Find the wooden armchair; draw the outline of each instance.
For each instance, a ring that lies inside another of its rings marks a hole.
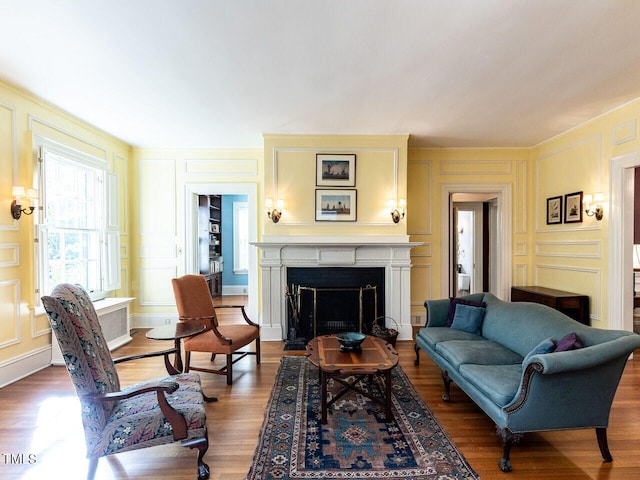
[[[257,364],[260,364],[260,329],[258,324],[252,322],[248,317],[243,306],[239,305],[222,305],[214,307],[212,298],[204,276],[200,275],[185,275],[179,278],[172,279],[173,288],[180,321],[196,321],[205,325],[207,329],[202,333],[184,340],[185,358],[185,371],[194,370],[207,372],[226,376],[228,385],[232,385],[233,379],[232,365],[248,355],[255,355]],[[190,367],[191,352],[204,352],[211,353],[211,362],[215,359],[216,354],[226,354],[226,365],[219,369],[210,369],[198,367]],[[240,308],[245,324],[219,325],[216,314],[216,308]],[[255,352],[238,350],[255,340]]]
[[[208,441],[204,401],[199,376],[195,374],[181,374],[144,382],[121,389],[115,363],[145,357],[141,355],[113,360],[109,351],[93,305],[87,294],[81,287],[68,284],[56,286],[51,295],[42,297],[43,304],[65,360],[66,366],[80,400],[89,464],[88,478],[93,480],[99,458],[107,455],[169,443],[182,439],[182,446],[198,449],[198,480],[209,479],[209,466],[202,460],[208,448]],[[148,355],[165,355],[168,363],[169,350]]]

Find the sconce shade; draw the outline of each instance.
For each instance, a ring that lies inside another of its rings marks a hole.
[[[390,214],[391,212],[392,221],[397,224],[402,219],[405,217],[406,199],[400,199],[395,207],[392,205]]]
[[[25,195],[25,188],[21,186],[12,186],[12,196],[15,198],[12,203],[10,209],[12,217],[16,220],[20,219],[23,213],[26,215],[30,215],[34,212],[35,208],[34,204],[38,197],[36,189],[28,188]],[[22,209],[21,197],[25,197],[31,200],[31,206]]]
[[[586,216],[595,216],[596,220],[602,220],[604,212],[602,205],[602,203],[604,200],[604,195],[598,192],[592,195],[588,194],[583,196],[583,203],[585,210]]]
[[[276,208],[273,208],[273,201],[270,197],[265,200],[265,206],[267,210],[267,216],[271,219],[273,223],[278,223],[282,214],[282,210],[284,202],[282,199],[278,199],[276,203]]]

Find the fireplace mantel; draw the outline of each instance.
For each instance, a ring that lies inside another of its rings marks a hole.
[[[264,237],[263,242],[251,243],[260,249],[260,261],[262,304],[261,323],[262,327],[261,338],[265,340],[282,340],[284,336],[286,313],[284,292],[286,287],[286,268],[291,267],[385,267],[385,316],[393,318],[399,326],[399,339],[412,339],[412,331],[410,317],[410,249],[422,243],[409,241],[407,236],[378,236],[294,236]]]

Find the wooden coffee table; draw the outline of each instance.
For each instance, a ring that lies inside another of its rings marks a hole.
[[[327,423],[327,408],[351,389],[384,406],[387,420],[392,417],[391,384],[391,371],[398,363],[398,354],[390,344],[379,338],[367,335],[361,346],[361,352],[342,352],[336,335],[318,336],[307,343],[307,356],[310,363],[319,368],[321,389],[321,420],[323,424]],[[357,385],[364,376],[372,376],[379,375],[384,377],[385,385],[385,393],[384,398],[374,397],[370,392],[366,392]],[[330,377],[345,387],[327,403],[327,383]],[[356,380],[350,383],[342,377],[356,375]]]

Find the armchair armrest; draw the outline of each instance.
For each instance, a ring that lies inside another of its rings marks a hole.
[[[177,352],[174,347],[173,349],[151,352],[140,354],[120,357],[113,359],[114,364],[122,363],[128,361],[159,356],[164,356],[164,361],[165,367],[169,375],[175,375],[180,373],[172,364],[169,355]]]
[[[83,395],[82,398],[90,401],[111,402],[117,401],[134,397],[149,392],[165,392],[170,394],[176,391],[179,387],[178,382],[163,382],[159,381],[147,383],[136,388],[130,388],[114,392],[102,394],[96,393]]]
[[[86,401],[109,402],[113,402],[130,398],[150,392],[156,392],[158,402],[160,409],[167,420],[172,425],[173,435],[175,440],[183,439],[187,437],[187,424],[184,417],[167,402],[166,394],[173,394],[179,387],[178,382],[157,381],[143,384],[115,392],[103,394],[92,394],[82,395],[81,399]]]
[[[225,308],[237,308],[241,309],[241,312],[246,323],[252,326],[259,327],[259,326],[256,322],[251,321],[246,313],[245,308],[243,305],[218,305],[214,308],[218,309]]]
[[[212,330],[221,343],[225,345],[231,345],[233,340],[221,334],[217,328],[218,324],[216,316],[215,316],[193,317],[188,317],[180,316],[179,319],[181,321],[200,321],[205,320],[206,330]]]

